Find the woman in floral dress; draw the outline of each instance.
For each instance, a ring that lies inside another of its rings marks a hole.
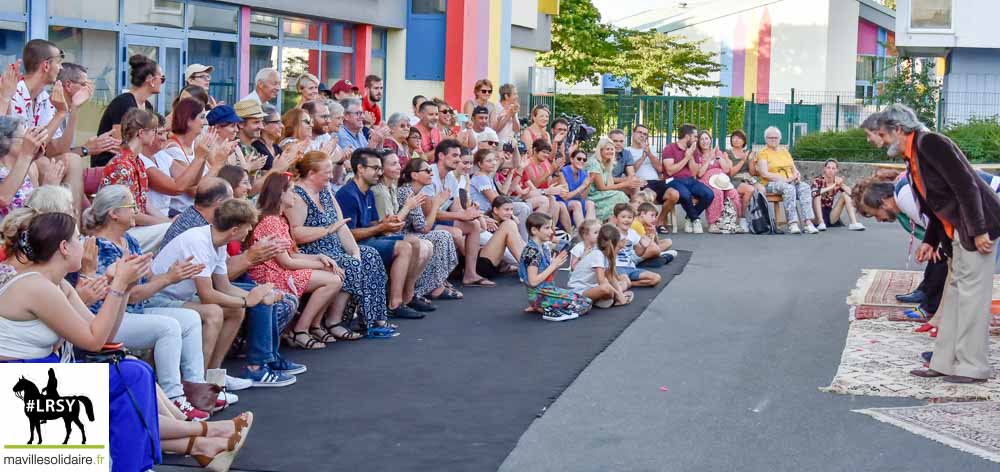
[[[324,254],[334,260],[345,273],[343,290],[351,294],[361,313],[363,327],[371,337],[390,337],[394,335],[394,327],[387,323],[387,273],[380,257],[374,248],[358,245],[346,225],[335,199],[329,189],[329,182],[333,175],[333,165],[328,155],[320,151],[312,151],[307,153],[296,162],[295,166],[298,176],[294,190],[297,197],[293,205],[285,210],[292,237],[303,254]],[[347,313],[354,312],[348,308]]]
[[[318,349],[338,339],[351,340],[359,339],[361,335],[340,325],[349,294],[341,291],[344,273],[333,259],[324,254],[304,254],[294,251],[294,245],[284,212],[295,203],[290,177],[282,173],[272,173],[265,179],[258,201],[261,217],[252,234],[252,244],[269,238],[289,242],[293,250],[282,253],[249,269],[249,275],[257,284],[271,283],[278,289],[301,298],[304,293],[312,293],[293,326],[288,341],[303,349]]]

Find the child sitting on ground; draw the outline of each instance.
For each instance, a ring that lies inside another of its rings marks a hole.
[[[573,246],[570,252],[570,269],[575,270],[576,264],[587,254],[591,251],[597,249],[597,245],[598,233],[601,226],[600,220],[592,219],[586,219],[578,225],[578,236],[579,242]]]
[[[545,321],[564,321],[574,319],[587,312],[591,307],[591,301],[587,298],[556,286],[554,280],[555,271],[567,261],[568,253],[564,248],[553,257],[547,246],[553,239],[554,231],[551,216],[537,212],[530,214],[525,223],[528,232],[531,238],[527,243],[521,255],[518,271],[519,279],[526,285],[529,302],[529,311],[540,312]]]
[[[618,251],[623,247],[619,230],[612,225],[605,225],[596,231],[596,247],[589,247],[575,266],[570,276],[568,287],[576,293],[584,296],[594,301],[594,305],[601,308],[628,304],[633,300],[634,294],[627,290],[629,283],[628,279],[618,275],[616,271],[616,259]],[[585,233],[582,244],[586,245],[590,243],[591,233]]]
[[[662,256],[666,258],[668,263],[676,256],[677,252],[671,249],[672,245],[672,240],[668,238],[657,238],[657,233],[655,229],[657,223],[658,213],[658,209],[651,203],[645,202],[638,205],[637,216],[631,227],[633,230],[637,221],[644,230],[638,234],[644,237],[648,236],[651,240],[655,242]]]
[[[622,203],[616,205],[613,209],[613,223],[620,233],[623,247],[618,253],[616,268],[619,274],[627,275],[633,286],[649,287],[656,286],[661,280],[660,274],[636,268],[636,264],[640,262],[659,258],[673,260],[671,255],[662,256],[657,243],[649,236],[640,236],[630,227],[634,219],[634,213],[630,205]]]
[[[638,210],[641,205],[646,204],[653,205],[655,201],[655,192],[649,189],[642,189],[634,194],[630,199],[629,204],[632,208],[634,213],[637,215],[639,214]],[[641,236],[645,236],[647,233],[647,229],[637,217],[632,223],[631,228],[637,232]],[[655,234],[655,227],[651,234]]]

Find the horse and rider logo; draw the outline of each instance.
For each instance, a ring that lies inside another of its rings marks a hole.
[[[46,387],[40,392],[35,384],[23,376],[17,381],[13,389],[14,394],[24,402],[23,412],[29,421],[30,438],[27,444],[34,444],[36,431],[38,436],[37,444],[42,444],[41,424],[51,420],[62,419],[65,425],[66,435],[62,444],[68,443],[72,430],[72,424],[76,424],[81,434],[81,444],[86,444],[86,432],[83,424],[80,419],[81,410],[85,411],[87,418],[91,423],[95,420],[93,404],[87,396],[80,395],[63,397],[59,396],[57,389],[58,382],[53,369],[49,367]]]

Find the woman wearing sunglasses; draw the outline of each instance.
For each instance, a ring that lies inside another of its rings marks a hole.
[[[590,185],[590,176],[586,168],[588,157],[585,151],[578,149],[571,154],[570,162],[562,168],[558,176],[560,184],[569,190],[565,195],[556,195],[557,199],[565,203],[572,217],[572,221],[577,225],[583,222],[586,217],[595,215],[596,209],[595,203],[587,198]]]
[[[455,110],[443,100],[435,99],[435,101],[439,106],[439,128],[441,131],[442,139],[449,138],[455,139],[461,130],[461,128],[457,122],[457,114]]]
[[[306,111],[300,108],[292,108],[283,115],[282,119],[283,127],[283,131],[279,145],[283,147],[298,141],[312,141],[312,119]]]
[[[473,99],[467,101],[463,107],[463,113],[471,117],[475,108],[478,106],[486,107],[490,112],[490,118],[489,122],[492,123],[497,115],[496,104],[489,101],[493,93],[493,85],[490,80],[485,78],[477,81],[474,88],[475,95]]]

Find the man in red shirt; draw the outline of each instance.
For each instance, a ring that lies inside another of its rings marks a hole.
[[[432,100],[426,100],[419,105],[418,112],[419,121],[414,127],[421,133],[421,152],[426,153],[434,149],[442,141],[440,130],[438,126],[439,106]]]
[[[695,177],[698,165],[695,160],[694,155],[696,128],[689,124],[684,124],[679,128],[677,140],[663,149],[661,154],[664,173],[666,177],[672,179],[667,184],[667,188],[676,190],[680,196],[679,201],[685,211],[686,217],[684,232],[699,234],[703,232],[700,216],[709,206],[714,198],[714,194],[710,188]],[[667,215],[665,203],[662,216]],[[693,204],[693,198],[697,198],[699,203]]]
[[[365,91],[363,99],[362,106],[364,112],[363,119],[366,127],[370,127],[374,125],[380,125],[382,121],[382,113],[379,104],[383,97],[384,86],[381,78],[375,75],[368,75],[365,79]]]

